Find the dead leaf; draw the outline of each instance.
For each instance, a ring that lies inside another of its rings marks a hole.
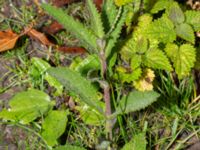
[[[10,29],[6,31],[0,31],[0,52],[1,52],[14,48],[14,47],[16,43],[16,42],[20,36],[21,35],[19,35],[15,33]]]
[[[43,28],[44,32],[48,33],[49,34],[54,34],[58,32],[59,32],[59,31],[64,29],[63,26],[56,21],[52,22],[49,26]]]
[[[56,49],[65,53],[73,53],[71,54],[76,53],[77,53],[81,54],[86,52],[86,50],[84,48],[80,47],[72,47],[63,46],[59,47]]]
[[[27,35],[36,40],[38,40],[43,44],[49,46],[53,46],[56,44],[54,44],[48,40],[48,38],[42,33],[34,29],[30,29],[27,33]]]
[[[101,7],[103,2],[103,0],[93,0],[93,1],[95,4],[98,10],[101,11]]]

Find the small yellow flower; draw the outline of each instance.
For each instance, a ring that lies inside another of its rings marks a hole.
[[[140,91],[149,91],[153,90],[153,85],[152,83],[155,77],[154,71],[150,69],[146,69],[144,72],[144,74],[139,80],[135,81],[134,82],[133,84],[136,89]]]

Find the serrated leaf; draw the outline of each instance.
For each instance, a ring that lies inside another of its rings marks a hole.
[[[105,51],[106,59],[110,54],[111,52],[113,47],[114,47],[116,43],[118,38],[119,38],[122,28],[123,24],[124,25],[126,17],[126,13],[127,13],[125,9],[122,9],[122,13],[120,15],[117,23],[114,29],[111,34],[110,34],[108,39],[107,40],[108,44],[107,42],[107,45],[105,49]]]
[[[85,148],[72,145],[68,144],[67,144],[63,146],[59,146],[53,149],[54,150],[87,150]]]
[[[162,17],[158,19],[151,23],[151,24],[147,32],[147,36],[148,36],[150,40],[151,38],[156,39],[164,43],[172,42],[176,39],[176,35],[172,21],[169,20],[166,16],[162,16]]]
[[[100,15],[97,10],[97,9],[92,0],[87,0],[86,3],[87,1],[87,6],[89,11],[91,23],[92,25],[92,29],[97,36],[97,37],[102,38],[103,38],[104,34],[104,30],[102,21]]]
[[[45,140],[49,146],[53,146],[57,144],[57,139],[64,133],[67,123],[68,119],[67,116],[67,112],[65,111],[54,110],[50,112],[49,112],[42,123],[42,132],[41,134],[42,136]]]
[[[177,36],[181,37],[181,38],[194,44],[195,42],[195,37],[194,32],[192,28],[189,24],[183,23],[177,26],[176,27],[176,32]]]
[[[0,112],[0,118],[2,118],[6,120],[17,121],[21,122],[19,123],[27,124],[31,122],[37,118],[40,117],[52,109],[54,103],[50,101],[50,97],[45,93],[41,91],[33,89],[29,90],[18,93],[10,100],[9,104],[10,108],[8,110],[4,109],[4,110]]]
[[[148,50],[145,54],[143,58],[144,58],[143,61],[144,61],[143,63],[148,67],[155,69],[161,69],[169,71],[173,70],[172,69],[169,61],[165,54],[160,50],[158,49],[153,49],[151,50],[152,49]]]
[[[124,146],[121,150],[146,150],[146,147],[147,143],[145,133],[141,132],[143,133],[141,133],[134,135],[130,142],[129,142],[126,144]]]
[[[160,11],[164,10],[164,9],[168,8],[171,2],[170,0],[158,0],[154,5],[152,9],[151,8],[151,13],[155,14],[159,12]]]
[[[178,3],[174,2],[172,2],[168,10],[168,15],[170,19],[171,21],[172,19],[172,22],[176,24],[180,24],[184,22],[185,18],[184,14],[180,7],[179,7]]]
[[[196,51],[194,47],[192,45],[188,44],[184,44],[179,47],[177,45],[173,44],[167,44],[167,45],[165,49],[166,53],[173,63],[173,65],[177,74],[179,79],[181,79],[189,74],[190,71],[193,66],[194,68],[194,64],[196,56]]]
[[[159,96],[159,94],[157,92],[153,91],[147,91],[143,92],[137,91],[132,91],[134,92],[130,92],[129,95],[123,97],[121,100],[119,105],[116,109],[116,113],[119,114],[124,113],[128,113],[132,112],[137,111],[146,107],[150,105],[154,102],[156,101]]]
[[[70,32],[77,38],[81,40],[84,43],[82,43],[90,53],[98,53],[97,49],[97,45],[96,40],[97,42],[97,38],[92,32],[92,31],[85,27],[83,24],[76,20],[72,17],[66,14],[62,9],[52,6],[49,4],[42,4],[42,8],[44,9],[60,23]],[[89,44],[89,48],[88,46]]]
[[[79,98],[89,106],[95,109],[101,113],[103,113],[102,107],[98,106],[97,96],[97,92],[90,82],[80,75],[79,73],[68,68],[62,67],[58,67],[56,68],[50,68],[48,71],[49,74],[57,79],[66,89],[66,90],[74,92]]]
[[[114,22],[117,15],[117,7],[115,5],[113,0],[105,0],[107,1],[103,1],[102,12],[102,18],[106,34],[110,29],[111,27]]]
[[[196,31],[200,31],[200,11],[189,10],[185,12],[186,20],[186,22],[192,26],[195,32]]]

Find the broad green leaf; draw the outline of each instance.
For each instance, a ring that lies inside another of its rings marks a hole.
[[[147,51],[143,58],[144,63],[143,61],[143,63],[148,67],[155,69],[161,69],[169,71],[173,70],[172,69],[172,68],[169,61],[167,57],[161,50],[157,49],[152,49],[151,51],[151,49]]]
[[[52,110],[54,111],[50,111],[42,123],[42,132],[41,134],[42,136],[45,140],[49,146],[53,146],[57,144],[57,139],[64,133],[67,123],[68,119],[67,116],[68,112],[66,111]]]
[[[115,5],[113,0],[105,0],[107,1],[103,1],[102,12],[102,18],[106,34],[108,31],[109,31],[114,22],[117,15],[117,13],[118,11],[116,6]]]
[[[155,14],[159,12],[160,11],[164,10],[164,9],[168,8],[171,2],[170,0],[158,0],[154,5],[152,9],[151,8],[151,13]]]
[[[51,76],[46,72],[51,66],[45,61],[39,58],[33,57],[31,60],[32,64],[36,67],[40,74],[40,75],[43,74],[44,74],[44,78],[49,84],[51,86],[55,87],[56,89],[55,95],[61,95],[63,91],[63,87],[60,82],[59,82],[54,78]]]
[[[140,133],[135,135],[134,135],[130,142],[129,142],[126,144],[124,146],[121,150],[146,150],[146,146],[147,144],[145,133]]]
[[[200,70],[200,47],[198,47],[196,51],[196,59],[194,68],[198,70]]]
[[[200,31],[200,11],[189,10],[185,12],[186,20],[186,22],[192,26],[195,32],[196,31]]]
[[[195,42],[195,37],[193,29],[190,25],[186,23],[182,23],[182,24],[176,26],[176,32],[177,36],[181,37],[181,38],[194,44]]]
[[[148,36],[150,40],[151,38],[156,39],[164,43],[173,42],[176,38],[176,34],[174,28],[174,26],[171,20],[169,20],[164,14],[162,17],[158,19],[151,23],[151,24],[147,32],[147,36]]]
[[[171,19],[173,23],[178,24],[180,24],[184,22],[185,18],[184,14],[180,7],[179,7],[178,3],[174,2],[172,3],[171,4],[168,11],[168,15],[170,19]]]
[[[139,92],[141,91],[132,91],[134,92],[130,92],[129,95],[123,97],[121,100],[119,105],[116,109],[116,113],[119,114],[124,113],[128,113],[132,112],[137,111],[146,107],[150,105],[154,102],[156,101],[159,96],[160,95],[156,92],[152,91]]]
[[[92,25],[92,29],[97,36],[97,37],[102,38],[103,38],[104,34],[104,30],[102,21],[100,17],[100,15],[97,10],[96,6],[94,5],[93,0],[87,0],[86,3],[87,1],[87,6],[89,11],[91,23]]]
[[[49,74],[57,79],[66,89],[67,90],[73,92],[84,102],[89,106],[97,110],[102,113],[103,111],[101,107],[97,105],[97,92],[90,82],[80,75],[79,73],[68,68],[62,67],[58,67],[56,68],[50,68],[48,71]]]
[[[17,94],[9,101],[9,105],[10,107],[8,110],[4,109],[4,110],[0,112],[0,118],[2,118],[6,120],[17,121],[21,122],[19,123],[27,124],[31,122],[37,118],[42,116],[52,109],[54,102],[51,102],[50,97],[45,93],[41,91],[33,89],[27,91],[21,92]]]
[[[166,48],[165,49],[166,53],[173,63],[173,65],[177,74],[179,79],[181,79],[189,74],[192,67],[194,67],[194,64],[196,56],[196,51],[194,47],[192,45],[188,44],[184,44],[179,47],[177,45],[173,44],[167,44]]]
[[[96,40],[97,42],[97,38],[92,32],[92,31],[85,27],[83,24],[76,20],[72,17],[66,14],[62,9],[52,6],[49,4],[42,4],[42,8],[43,8],[60,23],[70,32],[77,38],[81,40],[82,42],[82,43],[90,53],[98,53],[97,49],[97,45]]]
[[[84,148],[80,147],[68,144],[67,144],[63,146],[59,146],[53,149],[54,150],[87,150]]]
[[[121,9],[119,9],[118,13],[119,14],[115,17],[118,18],[117,24],[116,25],[113,29],[113,30],[110,34],[107,40],[107,45],[105,49],[105,53],[107,59],[108,58],[112,51],[112,50],[116,43],[118,38],[119,38],[122,28],[123,24],[124,25],[126,17],[127,12],[126,11],[126,10],[121,7]]]

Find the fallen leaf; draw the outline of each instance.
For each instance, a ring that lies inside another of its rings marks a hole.
[[[56,44],[54,44],[48,40],[48,38],[42,33],[34,29],[30,29],[27,33],[27,35],[36,40],[38,40],[43,44],[49,46],[53,46]]]
[[[57,50],[60,51],[64,52],[65,53],[77,53],[81,54],[86,52],[86,50],[84,48],[80,47],[74,47],[60,46],[62,47],[58,47]]]
[[[21,35],[19,35],[15,33],[10,29],[6,31],[0,31],[0,52],[1,52],[14,48],[14,47],[16,43],[16,42],[20,36]]]
[[[52,22],[49,26],[43,28],[44,32],[48,33],[49,34],[54,34],[58,32],[59,32],[59,31],[64,29],[63,26],[56,21]]]

